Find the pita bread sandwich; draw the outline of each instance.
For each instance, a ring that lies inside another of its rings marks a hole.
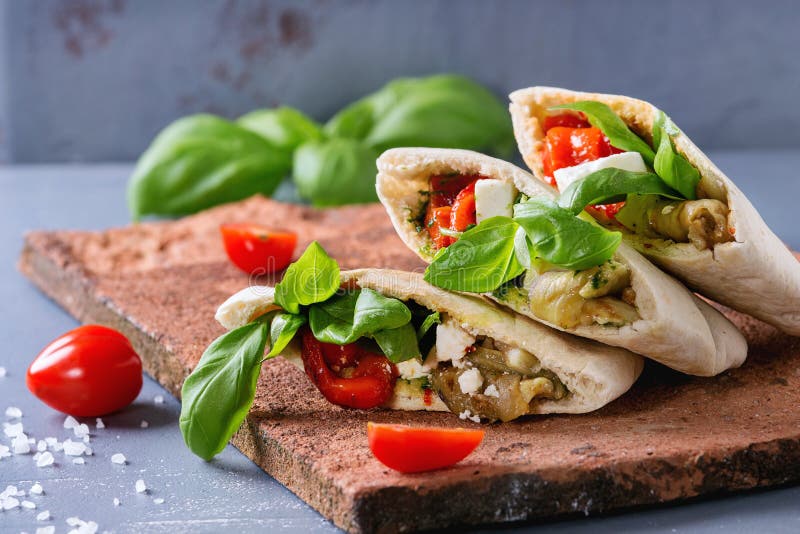
[[[557,88],[535,87],[512,92],[510,108],[517,142],[523,157],[537,179],[561,191],[560,205],[576,213],[584,209],[606,228],[621,232],[625,242],[700,293],[732,308],[752,315],[792,335],[800,335],[800,265],[784,244],[774,235],[745,196],[663,112],[647,102],[623,96],[576,92]]]
[[[378,160],[377,192],[402,240],[429,264],[424,280],[446,290],[483,294],[518,313],[559,330],[633,351],[690,375],[712,376],[743,363],[747,352],[746,340],[730,321],[623,242],[620,233],[602,227],[585,214],[575,214],[559,206],[556,191],[510,163],[470,151],[442,149],[406,148],[387,150]]]

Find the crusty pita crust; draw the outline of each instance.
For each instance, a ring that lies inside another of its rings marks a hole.
[[[632,287],[637,295],[637,307],[642,319],[620,328],[595,325],[566,330],[574,334],[631,350],[688,374],[710,376],[742,364],[747,354],[747,347],[743,336],[724,316],[706,304],[699,301],[681,284],[655,267],[632,248],[622,243],[614,258],[629,266],[632,274]],[[434,253],[428,233],[419,229],[415,219],[426,199],[431,174],[452,172],[481,174],[514,183],[517,189],[532,197],[541,196],[556,198],[557,194],[552,188],[536,180],[528,173],[509,163],[471,151],[446,149],[401,148],[387,151],[378,160],[377,192],[389,215],[396,230],[405,243],[424,260],[430,262]],[[541,322],[531,310],[514,307],[515,311]],[[721,327],[728,334],[723,343],[716,334]],[[552,327],[561,329],[556,325],[544,322]]]
[[[562,400],[544,400],[535,405],[535,413],[583,413],[595,410],[614,400],[629,389],[641,373],[643,361],[639,356],[626,350],[600,344],[551,329],[505,309],[480,296],[449,292],[426,283],[420,273],[374,269],[342,271],[342,282],[356,284],[402,300],[413,300],[429,309],[447,314],[473,335],[483,335],[533,353],[541,362],[543,367],[556,373],[571,393]],[[244,289],[224,303],[217,315],[225,317],[230,316],[224,309],[232,303],[246,300],[255,304],[248,307],[251,316],[238,314],[235,321],[226,321],[225,328],[241,326],[273,307],[273,293],[262,287],[255,286]],[[422,396],[402,387],[402,381],[397,381],[401,386],[387,406],[392,409],[415,410],[448,410],[437,398],[435,406],[425,406]],[[296,347],[284,354],[296,360]]]
[[[682,131],[672,138],[677,151],[684,155],[701,173],[701,186],[709,196],[726,202],[730,209],[729,222],[735,233],[735,241],[716,245],[713,251],[699,251],[691,244],[648,240],[633,236],[625,236],[628,242],[647,257],[704,295],[740,311],[748,313],[793,335],[800,335],[800,265],[787,248],[772,232],[746,197]],[[510,108],[516,139],[524,160],[537,178],[543,179],[542,164],[539,154],[543,137],[540,121],[550,106],[581,100],[594,100],[607,104],[638,134],[650,142],[657,108],[647,102],[623,96],[579,92],[547,87],[534,87],[512,92]]]

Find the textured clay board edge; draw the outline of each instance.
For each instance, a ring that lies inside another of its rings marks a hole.
[[[340,527],[351,532],[396,531],[526,520],[568,514],[605,511],[800,480],[800,427],[795,435],[753,443],[745,449],[718,448],[713,451],[605,462],[579,462],[570,470],[526,472],[514,466],[504,469],[493,469],[491,475],[475,477],[471,471],[455,470],[446,482],[407,487],[382,487],[359,492],[349,492],[322,475],[301,457],[295,457],[265,430],[269,427],[258,417],[251,415],[233,439],[233,444],[267,472]],[[115,310],[112,302],[97,295],[95,279],[76,262],[69,261],[69,245],[51,234],[39,233],[27,237],[20,264],[20,270],[48,295],[81,321],[108,324],[127,335],[143,358],[146,372],[179,397],[181,383],[190,370],[181,366],[177,357],[152,333],[147,332]]]

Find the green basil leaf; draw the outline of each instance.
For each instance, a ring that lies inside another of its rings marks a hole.
[[[372,334],[373,339],[377,342],[382,351],[387,358],[394,363],[398,363],[404,361],[420,356],[416,333],[412,324],[407,322],[405,325],[395,328],[382,330]]]
[[[290,107],[278,107],[280,108],[256,110],[239,117],[236,122],[241,126],[261,136],[275,146],[289,153],[293,152],[300,145],[308,141],[319,141],[323,139],[322,129],[317,123],[298,110]]]
[[[207,348],[193,372],[187,378],[182,387],[182,405],[180,419],[180,428],[184,439],[190,451],[208,461],[222,450],[243,421],[253,402],[268,335],[266,322],[256,321],[222,335]]]
[[[579,101],[552,107],[551,109],[566,109],[579,111],[585,114],[591,125],[600,129],[608,138],[612,146],[625,151],[639,152],[648,165],[653,165],[655,154],[652,148],[643,140],[630,130],[621,118],[609,107],[602,103],[594,101]]]
[[[354,342],[361,337],[354,332],[353,317],[355,313],[355,307],[360,292],[356,291],[337,295],[321,303],[309,307],[309,324],[316,339],[323,342],[342,345]]]
[[[409,323],[411,319],[411,312],[405,304],[397,299],[384,296],[371,289],[362,290],[338,295],[309,309],[309,322],[315,337],[320,341],[342,345],[354,342],[363,337],[368,337],[382,330],[399,328]]]
[[[514,221],[524,229],[531,243],[536,256],[550,263],[571,269],[580,270],[599,265],[611,258],[619,245],[622,237],[620,232],[611,232],[599,226],[576,217],[570,212],[548,199],[537,198],[514,206]]]
[[[525,231],[522,227],[518,227],[514,237],[514,251],[516,258],[523,267],[526,270],[530,269],[532,263],[530,248],[531,250],[531,245],[528,239]]]
[[[700,172],[682,156],[675,151],[670,136],[663,127],[659,127],[659,143],[654,163],[654,169],[664,182],[682,194],[684,198],[692,200],[697,198],[696,193],[696,187],[700,180]]]
[[[377,200],[375,185],[377,171],[376,162],[379,152],[354,139],[332,139],[324,141],[314,141],[303,144],[294,152],[293,179],[301,197],[310,201],[315,207],[321,207],[373,202]]]
[[[340,285],[340,270],[337,262],[330,257],[318,242],[313,241],[299,258],[288,267],[281,281],[275,287],[275,303],[289,313],[300,314],[300,305],[308,305],[324,301],[331,297],[338,289]]]
[[[425,318],[422,323],[417,330],[416,333],[417,340],[421,340],[433,326],[437,324],[441,324],[441,319],[439,311],[428,314]]]
[[[306,316],[280,312],[276,314],[272,319],[270,326],[270,350],[266,358],[273,357],[281,353],[284,349],[294,337],[299,329],[307,322]]]
[[[129,182],[127,193],[129,209],[135,221],[144,215],[161,215],[176,216],[190,214],[217,205],[242,199],[257,194],[271,195],[291,167],[291,155],[258,135],[234,123],[212,115],[199,114],[180,119],[167,126],[153,141],[139,159]]]
[[[616,168],[608,168],[600,170],[570,184],[562,194],[558,205],[576,215],[589,206],[597,204],[624,201],[627,195],[633,193],[642,195],[647,194],[661,195],[668,198],[677,199],[683,198],[678,192],[667,186],[661,178],[653,173],[628,171]]]
[[[510,155],[515,145],[510,119],[506,106],[482,86],[465,77],[452,75],[439,75],[423,78],[402,78],[394,80],[379,90],[355,102],[335,115],[324,129],[331,137],[346,137],[360,140],[380,151],[399,146],[424,146],[446,148],[460,148],[489,151],[502,155]]]
[[[432,284],[445,289],[472,292],[488,292],[522,273],[524,269],[515,256],[514,236],[519,225],[508,217],[493,217],[483,221],[473,228],[464,232],[460,239],[439,253],[425,271],[424,279]]]

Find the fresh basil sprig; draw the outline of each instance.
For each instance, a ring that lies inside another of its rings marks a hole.
[[[654,123],[653,133],[654,145],[657,149],[653,166],[656,172],[667,184],[682,194],[684,198],[692,200],[697,198],[696,193],[696,188],[701,178],[699,171],[683,156],[675,151],[670,136],[677,134],[677,129],[660,109]]]
[[[218,204],[235,201],[257,194],[271,195],[291,166],[291,155],[264,138],[232,122],[212,115],[201,114],[187,117],[172,123],[159,134],[138,161],[128,185],[128,206],[135,221],[144,215],[163,215],[172,216],[190,214]]]
[[[521,274],[525,270],[514,254],[514,237],[519,225],[509,217],[496,216],[485,220],[463,233],[460,239],[438,253],[434,260],[427,268],[424,276],[425,280],[434,285],[445,289],[479,293],[490,291]]]
[[[648,172],[635,172],[614,168],[608,168],[600,170],[570,184],[563,192],[558,202],[560,206],[577,215],[588,206],[597,204],[623,201],[629,193],[643,195],[648,194],[659,195],[673,199],[682,199],[681,194],[671,188],[656,174]]]
[[[601,264],[611,258],[621,242],[621,233],[609,231],[595,224],[576,217],[569,211],[546,199],[530,199],[514,206],[514,218],[494,217],[483,221],[463,234],[459,240],[440,252],[426,270],[425,279],[432,284],[445,289],[478,293],[492,291],[519,275],[530,267],[533,259],[576,270],[584,269]]]
[[[640,153],[647,164],[652,166],[655,158],[655,151],[643,140],[628,128],[624,121],[607,105],[596,101],[579,101],[555,106],[549,109],[565,109],[579,111],[585,114],[591,125],[600,129],[608,138],[612,146],[625,151],[631,151]]]
[[[340,270],[337,262],[330,257],[318,242],[314,241],[307,248],[301,256],[287,268],[281,281],[275,287],[275,303],[289,313],[296,314],[300,313],[300,306],[312,304],[325,301],[337,291],[340,285]]]
[[[218,338],[206,349],[196,368],[185,381],[182,388],[182,405],[179,425],[184,439],[189,449],[204,460],[209,460],[221,451],[241,424],[254,400],[257,382],[268,337],[267,322],[259,320],[231,331]]]
[[[276,356],[281,353],[291,341],[302,326],[307,323],[307,318],[303,315],[280,312],[273,315],[270,325],[270,350],[266,357]]]

